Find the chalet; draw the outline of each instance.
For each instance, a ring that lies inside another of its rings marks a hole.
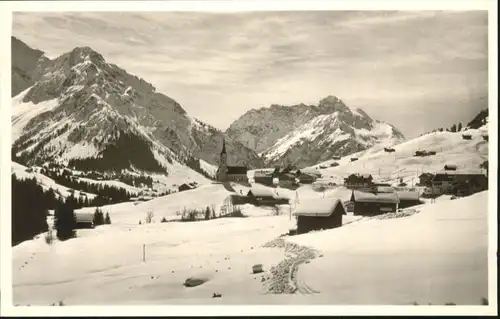
[[[416,191],[398,191],[397,194],[398,200],[399,198],[399,203],[398,208],[405,208],[413,206],[420,205],[421,204],[420,197],[419,193]]]
[[[444,170],[447,171],[455,171],[457,170],[457,166],[455,165],[450,165],[448,164],[444,166]]]
[[[180,192],[188,190],[191,190],[195,188],[195,187],[189,184],[183,183],[185,184],[183,184],[178,187],[178,191]]]
[[[470,140],[472,139],[472,135],[468,134],[462,134],[462,138],[466,140]]]
[[[393,148],[388,148],[384,147],[384,151],[387,152],[395,152],[395,149]]]
[[[349,160],[352,162],[356,161],[359,159],[354,157]]]
[[[341,200],[329,198],[322,199],[312,199],[300,202],[297,206],[294,213],[297,219],[297,234],[301,234],[316,230],[331,229],[342,226],[342,217],[347,214],[346,210]]]
[[[442,194],[452,193],[454,184],[454,176],[445,172],[446,173],[437,173],[432,180],[431,185],[431,186],[434,190],[434,192],[438,192]]]
[[[230,181],[237,182],[247,182],[248,180],[247,174],[248,170],[246,166],[227,166],[227,155],[225,145],[225,138],[223,141],[222,150],[220,156],[220,163],[216,173],[216,179],[221,182],[226,182]]]
[[[273,206],[279,204],[288,204],[289,200],[283,197],[278,196],[278,194],[270,188],[260,187],[253,187],[247,192],[248,202],[253,204],[257,206]]]
[[[341,157],[339,156],[333,156],[332,159],[335,160],[341,160]]]
[[[396,212],[399,201],[397,194],[395,192],[389,193],[378,193],[362,192],[357,190],[353,190],[350,201],[354,203],[354,209],[353,214],[356,215],[370,216],[392,212]]]
[[[330,164],[330,167],[334,167],[339,166],[339,163],[335,162],[334,162]]]
[[[311,176],[315,178],[321,178],[322,174],[317,169],[311,168],[302,168],[304,169],[297,170],[296,174],[299,176],[303,174],[306,174]]]
[[[347,188],[351,188],[366,187],[372,184],[373,178],[370,174],[352,174],[345,178],[344,180],[344,184]]]
[[[94,216],[93,213],[89,212],[85,213],[81,212],[77,212],[79,213],[75,213],[76,219],[76,228],[80,228],[78,229],[85,228],[94,228],[93,219]]]
[[[255,183],[271,186],[273,185],[273,177],[272,175],[260,172],[255,172],[254,175],[253,179]]]
[[[434,178],[434,174],[428,173],[422,173],[419,177],[419,184],[423,186],[430,186],[432,183],[432,179]]]
[[[305,184],[311,184],[315,182],[316,181],[316,177],[312,175],[303,173],[301,174],[300,174],[298,178],[300,183]]]
[[[461,170],[452,172],[448,171],[437,173],[432,181],[432,186],[442,194],[454,194],[461,193],[461,196],[467,195],[488,189],[488,180],[487,176],[479,172]]]

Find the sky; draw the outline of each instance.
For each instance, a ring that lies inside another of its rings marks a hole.
[[[248,110],[272,105],[317,104],[324,96],[335,95],[352,108],[361,108],[373,118],[392,123],[409,139],[433,129],[471,120],[482,109],[487,108],[488,84],[488,11],[284,11],[280,12],[246,12],[224,13],[199,12],[16,12],[13,17],[13,34],[32,47],[44,51],[49,58],[54,58],[79,46],[88,46],[102,54],[105,59],[150,82],[162,93],[176,100],[191,115],[223,130]]]

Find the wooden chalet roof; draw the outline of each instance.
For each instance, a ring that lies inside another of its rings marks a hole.
[[[418,192],[414,191],[399,191],[398,190],[397,195],[400,201],[403,200],[414,200],[416,201],[420,199],[420,196]]]
[[[343,203],[340,199],[328,198],[320,198],[318,199],[310,199],[302,201],[298,204],[293,214],[293,215],[298,216],[305,216],[326,217],[330,216],[334,211],[339,204],[343,211],[342,214],[344,215],[346,214],[346,210]]]
[[[227,173],[228,175],[237,174],[247,174],[247,167],[243,166],[228,166],[227,169]]]
[[[93,213],[87,212],[77,212],[79,213],[75,213],[77,223],[93,223]]]
[[[253,186],[248,192],[247,195],[249,196],[253,195],[255,197],[275,197],[276,195],[274,190],[270,188],[264,187]]]
[[[397,195],[396,192],[386,193],[379,193],[363,192],[356,190],[353,191],[354,200],[355,202],[376,203],[399,203],[399,200]]]

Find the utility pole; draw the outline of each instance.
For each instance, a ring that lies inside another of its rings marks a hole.
[[[143,262],[145,262],[145,244],[143,244]]]

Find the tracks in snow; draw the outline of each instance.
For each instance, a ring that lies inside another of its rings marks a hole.
[[[302,280],[299,279],[297,275],[298,271],[300,265],[309,261],[317,257],[318,252],[308,247],[300,246],[293,243],[288,243],[282,238],[278,238],[264,245],[264,247],[269,247],[284,248],[285,252],[286,258],[277,265],[271,268],[271,279],[266,283],[267,293],[274,294],[292,294],[297,293],[306,294],[319,293],[310,287]]]

